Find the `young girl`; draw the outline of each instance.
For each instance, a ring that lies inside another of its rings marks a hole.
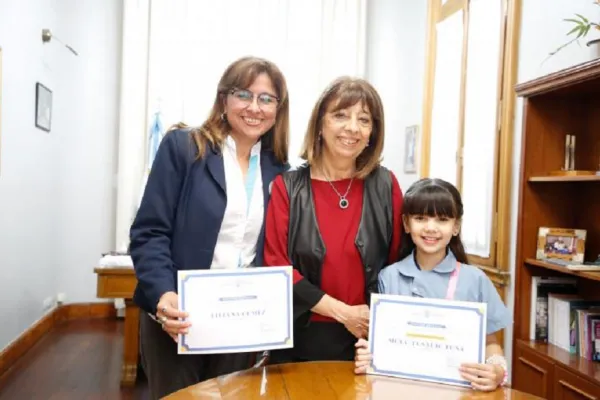
[[[404,233],[400,261],[385,268],[379,274],[379,293],[430,298],[452,299],[464,301],[487,303],[486,362],[482,364],[470,363],[461,365],[460,370],[461,376],[472,384],[473,389],[491,391],[504,384],[507,378],[507,367],[502,348],[497,339],[496,333],[511,323],[510,315],[489,278],[479,269],[467,264],[467,257],[459,235],[463,213],[462,201],[458,190],[451,184],[440,179],[425,178],[418,181],[409,188],[404,197],[403,214]],[[357,374],[365,373],[372,360],[367,340],[361,339],[356,344],[355,370]]]

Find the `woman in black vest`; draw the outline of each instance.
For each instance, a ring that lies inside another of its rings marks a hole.
[[[271,266],[294,265],[294,348],[275,351],[271,354],[271,363],[298,361],[331,360],[353,360],[356,340],[367,336],[370,294],[376,291],[378,273],[384,266],[397,261],[400,243],[402,196],[398,182],[393,173],[380,165],[384,141],[384,115],[381,100],[376,90],[366,80],[343,77],[334,81],[324,92],[314,107],[305,137],[301,157],[307,162],[296,170],[285,173],[274,181],[266,220],[264,263]]]

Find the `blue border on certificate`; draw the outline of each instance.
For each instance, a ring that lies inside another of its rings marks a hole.
[[[282,341],[263,343],[259,343],[252,345],[224,346],[210,347],[190,347],[186,342],[187,336],[182,334],[181,346],[187,351],[206,351],[229,350],[240,349],[249,350],[255,348],[262,348],[268,346],[276,346],[285,344],[291,338],[290,323],[291,314],[289,314],[290,306],[290,285],[286,284],[287,335]],[[235,272],[213,273],[209,274],[199,273],[186,273],[186,275],[181,281],[181,293],[182,309],[185,310],[185,296],[183,296],[185,289],[185,283],[191,278],[210,278],[227,276],[229,277],[233,276],[262,275],[269,275],[282,274],[288,283],[292,278],[290,273],[285,270],[274,270],[270,268],[254,268],[252,269],[246,269],[246,272]],[[252,272],[247,272],[251,270]]]
[[[377,307],[383,303],[393,303],[431,307],[438,308],[463,310],[468,311],[472,311],[479,315],[479,328],[478,337],[481,337],[485,320],[483,314],[478,306],[433,304],[433,303],[400,300],[396,300],[379,298],[375,303],[373,308],[373,331],[375,331],[375,326],[377,318]],[[394,376],[402,378],[427,380],[425,381],[444,383],[457,384],[470,387],[471,383],[465,380],[442,378],[434,376],[399,372],[400,371],[383,370],[377,369],[374,363],[372,363],[373,372],[380,374]],[[479,360],[483,359],[485,349],[484,344],[485,340],[479,342],[478,356]],[[374,334],[370,344],[372,354],[374,354],[375,342],[375,336]]]

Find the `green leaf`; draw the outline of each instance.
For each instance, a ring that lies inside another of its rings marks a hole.
[[[579,26],[575,26],[572,30],[567,33],[567,36],[572,34],[577,31],[581,29],[580,28]]]
[[[588,19],[583,16],[580,14],[574,14],[577,16],[583,21],[585,22],[583,23],[587,23],[585,24],[589,23]]]

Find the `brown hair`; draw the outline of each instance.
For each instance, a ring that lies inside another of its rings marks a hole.
[[[261,137],[261,144],[263,149],[271,150],[279,162],[284,163],[288,162],[289,120],[289,101],[286,81],[282,73],[275,64],[265,59],[254,57],[243,57],[230,64],[223,74],[218,84],[215,101],[208,117],[201,126],[192,129],[191,134],[198,148],[198,157],[203,157],[207,144],[214,148],[221,148],[229,131],[229,125],[226,119],[220,118],[224,110],[224,100],[232,88],[248,88],[260,74],[267,74],[272,82],[279,100],[275,122],[274,126]],[[175,127],[185,127],[185,123],[175,124]]]
[[[404,195],[402,211],[403,217],[407,218],[411,216],[420,215],[432,217],[441,217],[454,218],[460,223],[463,216],[463,205],[460,193],[456,187],[450,183],[441,179],[433,178],[423,178],[411,185]],[[465,264],[469,261],[459,234],[452,237],[448,246],[458,261]],[[400,259],[403,259],[411,254],[416,247],[409,233],[403,230],[401,241]]]
[[[322,150],[323,142],[318,139],[322,126],[323,118],[329,106],[335,103],[335,111],[353,106],[359,102],[368,107],[373,120],[373,126],[368,145],[361,153],[356,160],[356,178],[364,178],[380,165],[384,142],[384,113],[382,104],[379,94],[371,84],[363,79],[344,76],[334,80],[321,96],[313,108],[301,152],[301,158],[307,161],[309,165],[319,162],[322,156]]]

